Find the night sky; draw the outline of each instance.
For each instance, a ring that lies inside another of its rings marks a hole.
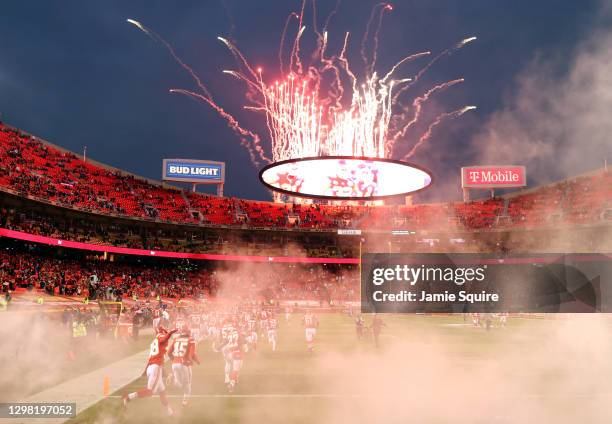
[[[237,0],[179,1],[4,1],[0,18],[0,120],[79,153],[86,144],[90,158],[151,178],[161,179],[161,161],[165,156],[215,160],[227,162],[225,194],[249,198],[270,199],[237,136],[226,125],[209,107],[183,96],[168,93],[168,88],[195,88],[191,80],[163,48],[125,21],[133,17],[163,36],[201,76],[220,103],[266,139],[263,116],[242,111],[244,87],[220,71],[234,66],[233,58],[216,38],[220,35],[231,37],[253,64],[260,65],[269,79],[278,74],[278,42],[287,14],[300,8],[299,1],[241,1]],[[436,111],[451,110],[468,104],[479,106],[476,111],[439,127],[429,146],[412,159],[432,170],[439,181],[458,181],[459,166],[473,165],[474,155],[468,145],[490,115],[503,107],[506,98],[514,92],[517,76],[536,58],[555,59],[551,73],[563,73],[577,43],[586,38],[599,18],[601,4],[590,0],[444,0],[403,0],[394,2],[394,11],[386,16],[381,34],[378,69],[385,70],[406,54],[427,50],[438,52],[473,34],[478,40],[434,66],[413,93],[418,94],[434,83],[463,76],[467,82],[438,96],[428,107],[425,115],[431,118]],[[359,44],[374,2],[344,0],[329,29],[330,47],[338,47],[346,30],[352,33],[350,57],[358,64]],[[336,1],[318,2],[319,21],[331,11]],[[448,191],[436,192],[435,186],[427,193],[427,199],[449,198]],[[404,70],[407,77],[426,62],[416,62]],[[406,148],[418,134],[419,127],[406,142]]]

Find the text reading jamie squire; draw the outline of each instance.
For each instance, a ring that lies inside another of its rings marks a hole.
[[[376,287],[371,293],[373,302],[459,302],[466,303],[487,302],[497,302],[501,299],[498,292],[490,292],[484,289],[479,290],[472,284],[470,291],[464,290],[452,291],[448,290],[438,291],[432,284],[446,284],[450,283],[460,287],[470,283],[483,283],[486,278],[487,265],[471,267],[449,267],[424,265],[416,266],[395,264],[394,266],[373,268],[371,274],[371,284]],[[395,288],[400,287],[400,290],[388,291],[389,283],[394,283]]]
[[[601,254],[549,253],[506,255],[484,254],[393,254],[364,253],[361,259],[361,296],[363,312],[391,312],[395,313],[434,312],[521,312],[525,313],[594,312],[612,312],[612,297],[601,296],[600,281],[609,281],[612,274],[612,263],[609,256]]]

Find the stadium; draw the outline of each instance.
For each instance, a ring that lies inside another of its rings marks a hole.
[[[383,17],[406,6],[383,3],[359,5],[370,13],[361,49],[366,67],[362,78],[349,67],[349,32],[334,45],[327,25],[344,12],[351,23],[356,19],[345,7],[306,1],[261,7],[289,11],[278,56],[287,81],[269,81],[236,47],[240,32],[219,39],[238,64],[223,73],[246,86],[246,105],[232,111],[211,94],[211,86],[231,98],[234,88],[205,83],[169,42],[139,20],[124,16],[121,24],[154,44],[142,55],[149,57],[170,53],[168,68],[178,67],[198,90],[169,89],[182,97],[172,107],[184,108],[185,96],[207,107],[204,131],[238,139],[241,151],[214,147],[211,160],[199,153],[176,159],[197,149],[148,140],[135,157],[122,157],[97,141],[122,133],[107,126],[101,139],[82,137],[94,153],[81,152],[50,123],[48,131],[4,106],[0,131],[0,315],[3,344],[0,373],[0,422],[135,423],[257,422],[342,423],[369,422],[425,423],[608,422],[611,410],[612,298],[612,174],[605,156],[612,146],[606,133],[607,117],[594,124],[596,113],[607,114],[605,100],[590,102],[587,129],[594,137],[586,142],[569,116],[551,118],[567,137],[580,139],[542,147],[547,134],[539,127],[522,145],[478,147],[502,154],[494,160],[460,156],[474,146],[436,145],[436,139],[459,134],[443,128],[459,124],[476,107],[436,104],[426,113],[431,96],[463,82],[462,78],[433,83],[402,104],[400,97],[430,69],[476,40],[472,35],[435,54],[428,51],[394,59],[386,72],[374,72]],[[509,138],[517,132],[504,111],[491,113],[489,140],[510,126]],[[156,143],[165,145],[142,177],[137,171]],[[248,14],[232,3],[221,2],[230,22]],[[409,76],[396,76],[397,69],[431,55]],[[574,83],[586,65],[574,65],[564,89]],[[146,124],[172,134],[172,119]],[[539,114],[533,122],[513,117],[525,129],[545,121]],[[97,131],[76,114],[71,126]],[[313,22],[311,46],[303,40],[307,20]],[[259,120],[235,118],[246,110],[260,112]],[[118,122],[142,118],[135,108],[128,118],[110,113]],[[403,140],[419,129],[411,148],[402,148]],[[190,111],[171,118],[187,122]],[[199,5],[214,16],[216,7]],[[593,97],[607,89],[597,85]],[[305,56],[321,63],[307,65]]]

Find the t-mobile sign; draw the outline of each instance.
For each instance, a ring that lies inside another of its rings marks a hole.
[[[513,187],[522,187],[526,186],[526,170],[524,166],[473,166],[469,167],[462,167],[462,187],[467,188],[490,188]]]

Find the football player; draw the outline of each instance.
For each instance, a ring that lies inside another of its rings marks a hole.
[[[302,320],[305,330],[305,337],[307,344],[308,351],[311,353],[314,352],[314,340],[316,335],[316,331],[319,324],[318,318],[314,314],[310,313],[306,313]]]
[[[278,323],[277,319],[273,316],[271,316],[268,320],[267,331],[268,341],[271,345],[272,351],[276,351],[278,334],[277,333]]]
[[[155,394],[159,394],[161,403],[166,409],[167,414],[170,416],[175,415],[168,401],[166,394],[163,376],[163,368],[167,346],[173,334],[179,330],[175,329],[168,331],[162,326],[156,327],[156,336],[150,346],[150,351],[146,367],[144,373],[147,377],[147,384],[146,388],[124,395],[122,400],[125,408],[128,402],[136,398],[150,397]]]
[[[200,361],[196,351],[196,341],[191,335],[190,329],[188,325],[184,324],[178,336],[173,339],[168,351],[168,355],[172,362],[172,373],[175,386],[182,388],[183,392],[183,396],[182,405],[187,405],[192,389],[192,366],[194,362],[199,365]]]

